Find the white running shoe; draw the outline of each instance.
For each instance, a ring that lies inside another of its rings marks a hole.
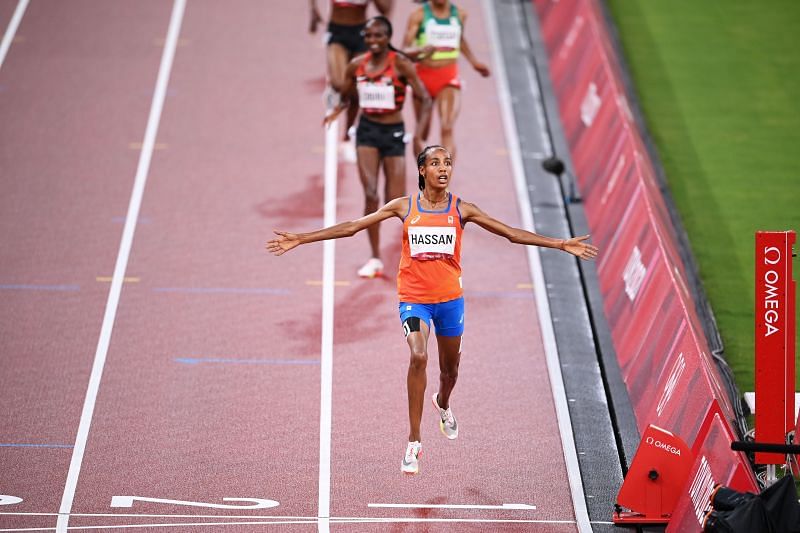
[[[355,138],[351,136],[349,140],[341,142],[339,146],[340,151],[343,161],[349,163],[353,163],[357,162],[357,153],[355,141]]]
[[[377,258],[372,258],[367,261],[367,263],[358,270],[357,273],[360,277],[367,278],[373,278],[382,276],[384,267],[382,261]]]
[[[323,92],[323,99],[327,111],[332,112],[337,106],[340,102],[341,98],[340,94],[327,84]]]
[[[450,408],[444,409],[441,408],[438,403],[438,392],[431,397],[434,405],[438,411],[440,419],[440,428],[442,432],[448,439],[452,440],[458,438],[458,425],[455,417]]]
[[[401,463],[401,471],[404,473],[413,475],[418,473],[419,469],[419,459],[421,455],[421,450],[422,446],[420,442],[416,441],[408,443],[404,457]]]

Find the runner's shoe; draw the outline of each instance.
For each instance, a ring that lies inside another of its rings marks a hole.
[[[325,104],[326,110],[329,113],[333,111],[337,107],[341,100],[340,94],[327,84],[323,92],[323,100]]]
[[[357,273],[360,277],[367,278],[373,278],[382,276],[384,267],[382,261],[377,258],[372,258],[367,261],[367,263],[359,269]]]
[[[408,443],[404,457],[401,463],[401,471],[404,473],[413,475],[418,473],[419,469],[419,459],[421,455],[421,450],[422,446],[420,442],[416,441]]]
[[[447,409],[443,409],[439,406],[437,398],[438,398],[438,392],[431,397],[434,405],[438,411],[440,419],[440,428],[442,432],[448,439],[452,440],[458,438],[458,425],[455,417],[449,407]]]
[[[342,141],[339,145],[340,153],[343,161],[349,163],[353,163],[357,162],[357,150],[354,137],[352,137],[348,140]]]

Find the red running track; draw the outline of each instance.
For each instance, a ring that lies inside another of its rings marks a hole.
[[[282,3],[279,11],[259,0],[192,0],[186,6],[130,255],[70,511],[69,527],[142,525],[136,531],[193,530],[254,531],[270,525],[293,531],[317,531],[319,506],[321,289],[323,245],[309,245],[277,259],[262,249],[273,227],[302,231],[322,225],[324,136],[321,126],[324,48],[320,36],[308,36],[305,2]],[[0,500],[0,531],[30,528],[53,531],[62,502],[113,274],[169,22],[172,4],[156,0],[120,4],[89,0],[50,2],[31,0],[0,74],[0,241],[0,327],[3,371],[0,377],[0,493],[23,501]],[[407,478],[398,471],[408,432],[405,381],[408,355],[399,322],[393,282],[401,224],[391,220],[382,227],[385,256],[392,266],[387,280],[360,280],[354,273],[369,253],[365,234],[336,242],[330,483],[330,529],[353,531],[573,531],[577,530],[525,250],[470,225],[465,235],[463,264],[467,319],[460,379],[451,402],[462,428],[458,441],[446,441],[428,404],[424,414],[421,474]],[[521,225],[494,79],[482,79],[463,62],[463,108],[456,130],[459,152],[452,190],[508,224]],[[337,220],[359,217],[363,199],[354,164],[339,163]],[[470,12],[467,35],[477,55],[491,65],[492,57],[482,2],[460,1]],[[410,6],[399,1],[392,16],[398,46]],[[273,499],[280,505],[258,510],[225,498]],[[6,28],[17,2],[0,0],[0,26]],[[432,341],[428,395],[436,390],[439,375]],[[146,497],[163,501],[134,500],[130,508],[110,507],[114,496]],[[379,507],[373,505],[488,506],[493,508]],[[408,192],[417,181],[408,149]],[[536,508],[499,509],[504,504],[525,504]],[[206,503],[202,508],[175,501]]]

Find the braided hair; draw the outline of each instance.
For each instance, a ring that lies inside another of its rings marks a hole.
[[[445,147],[441,145],[429,145],[424,148],[417,156],[418,178],[418,187],[420,191],[424,190],[425,186],[425,182],[423,174],[419,172],[419,168],[424,166],[426,162],[428,155],[433,151],[440,149],[447,151]]]

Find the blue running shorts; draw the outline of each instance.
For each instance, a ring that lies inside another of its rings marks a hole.
[[[462,296],[460,298],[444,302],[431,304],[400,302],[399,307],[401,324],[411,317],[416,317],[424,321],[429,328],[432,319],[435,329],[436,335],[443,336],[462,336],[464,329],[464,301]]]

